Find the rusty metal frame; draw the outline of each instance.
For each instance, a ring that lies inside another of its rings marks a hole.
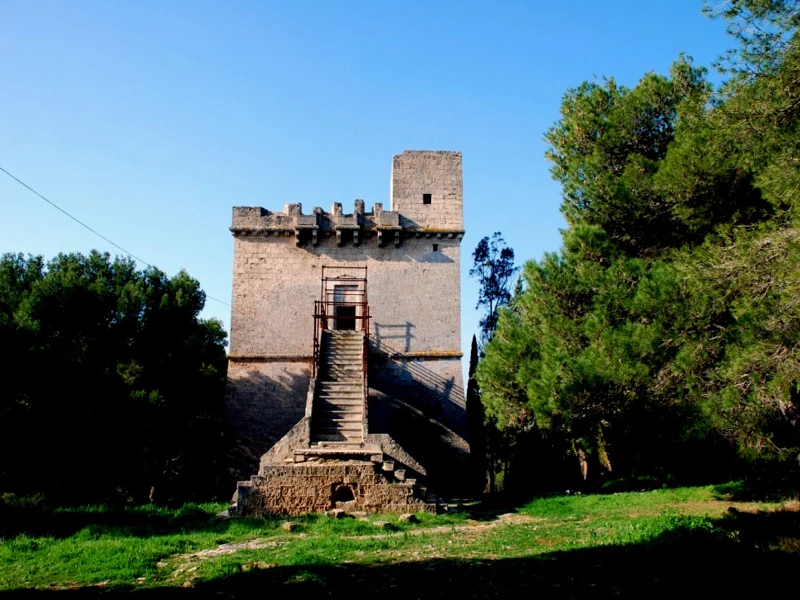
[[[368,340],[370,333],[370,316],[367,289],[367,266],[323,266],[321,275],[320,300],[315,301],[314,314],[313,368],[312,377],[317,378],[319,367],[322,334],[332,323],[335,330],[340,320],[352,320],[354,324],[360,322],[363,336],[362,367],[362,379],[366,412]],[[362,288],[348,292],[344,292],[345,300],[336,300],[335,284],[354,284]],[[336,306],[351,306],[356,308],[356,313],[360,307],[360,313],[352,316],[336,316]],[[330,276],[331,271],[343,274]],[[355,274],[350,274],[346,271],[355,272]]]

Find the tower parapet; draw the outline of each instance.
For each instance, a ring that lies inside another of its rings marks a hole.
[[[452,226],[457,219],[452,218],[449,223],[437,223],[435,218],[427,218],[428,225],[422,225],[396,210],[384,210],[382,203],[375,203],[371,212],[366,212],[364,201],[356,198],[353,213],[345,214],[340,203],[334,203],[330,212],[325,212],[321,207],[315,207],[310,215],[303,215],[301,203],[286,204],[283,212],[273,212],[260,207],[234,207],[231,231],[235,236],[294,236],[297,247],[308,245],[316,247],[322,238],[335,237],[338,246],[351,240],[355,247],[368,240],[375,239],[381,248],[389,239],[397,248],[404,239],[425,237],[430,238],[462,240],[464,228]],[[451,211],[445,214],[455,214]]]

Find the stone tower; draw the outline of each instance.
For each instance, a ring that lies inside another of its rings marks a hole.
[[[269,512],[292,514],[344,505],[366,510],[407,510],[409,504],[431,507],[423,483],[433,491],[452,492],[463,488],[467,469],[466,416],[462,382],[460,330],[460,245],[463,234],[462,156],[459,152],[407,151],[393,158],[390,211],[377,202],[368,213],[362,200],[356,200],[350,215],[336,202],[328,213],[318,207],[305,216],[299,203],[286,205],[282,213],[248,207],[233,208],[234,263],[227,410],[235,441],[232,463],[238,478],[258,474],[238,485],[234,512],[242,515]]]

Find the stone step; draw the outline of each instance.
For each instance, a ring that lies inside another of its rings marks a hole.
[[[361,410],[364,404],[363,399],[347,398],[322,398],[315,402],[313,408],[337,410],[339,411],[344,410]]]
[[[345,415],[338,415],[335,418],[330,415],[326,415],[316,414],[311,424],[312,428],[319,430],[328,428],[345,427],[352,429],[352,426],[356,426],[360,427],[364,420],[361,414]]]
[[[353,359],[326,359],[323,357],[322,365],[326,367],[346,367],[359,370],[360,371],[362,369],[361,358]]]
[[[314,406],[313,416],[323,418],[328,416],[337,417],[335,416],[357,414],[360,418],[364,411],[362,406],[353,404],[354,405],[336,405]]]
[[[321,363],[322,366],[321,371],[336,369],[345,369],[349,371],[361,373],[362,371],[362,366],[359,360],[357,364],[353,362],[341,362],[327,361]]]
[[[354,423],[359,425],[364,422],[363,413],[359,412],[354,412],[352,413],[341,413],[336,415],[319,413],[314,413],[312,420],[312,427],[315,429],[327,427],[335,427],[345,423],[352,424]]]
[[[322,427],[312,432],[312,438],[317,441],[326,441],[332,438],[335,442],[337,438],[341,441],[352,441],[358,439],[363,439],[363,429],[359,424],[356,426],[334,427]]]
[[[326,412],[332,412],[339,413],[346,412],[350,413],[355,412],[363,412],[363,402],[346,401],[329,401],[316,403],[314,407],[315,411]]]
[[[315,427],[334,426],[339,423],[344,423],[363,422],[363,415],[361,411],[354,411],[352,412],[332,414],[328,413],[314,412],[313,417],[312,426]]]
[[[359,400],[345,399],[324,399],[314,404],[315,410],[343,412],[361,411],[363,406],[363,402]]]
[[[357,421],[336,421],[332,422],[328,421],[321,423],[316,427],[314,427],[314,431],[321,433],[334,433],[338,431],[342,431],[358,433],[363,430],[360,419]]]
[[[357,434],[353,434],[341,432],[334,433],[317,433],[312,435],[312,442],[340,442],[345,441],[351,443],[357,443],[363,441],[363,436],[360,432]]]
[[[364,412],[363,366],[364,340],[363,333],[337,332],[326,332],[320,359],[319,377],[314,401],[311,438],[312,443],[321,444],[359,444],[363,442]]]
[[[332,401],[320,402],[314,405],[314,412],[320,411],[323,412],[328,411],[340,413],[343,412],[363,412],[363,402],[347,401],[349,400],[339,401],[334,400]]]
[[[345,400],[355,400],[359,401],[363,400],[363,394],[360,390],[356,391],[329,390],[327,391],[323,390],[317,393],[317,399],[322,400],[340,399]]]
[[[368,460],[378,459],[382,456],[380,448],[375,448],[358,443],[354,443],[349,441],[337,441],[333,442],[318,442],[307,448],[296,449],[293,451],[294,455],[305,456],[319,456],[342,455],[356,457]]]
[[[355,423],[361,424],[364,421],[361,412],[356,413],[351,413],[334,415],[320,414],[316,415],[321,427],[325,424]]]
[[[361,395],[363,394],[363,386],[358,382],[332,382],[322,381],[317,387],[317,394],[335,394],[340,393],[346,395],[356,394]],[[325,385],[330,383],[345,383],[349,385]]]

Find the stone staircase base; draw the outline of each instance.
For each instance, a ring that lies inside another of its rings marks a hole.
[[[239,482],[229,514],[233,516],[252,516],[281,515],[294,516],[340,508],[349,511],[378,512],[437,512],[436,500],[414,479],[406,477],[405,469],[394,469],[393,461],[321,460],[317,462],[303,462],[295,464],[262,466],[259,475],[252,477],[250,481]]]

